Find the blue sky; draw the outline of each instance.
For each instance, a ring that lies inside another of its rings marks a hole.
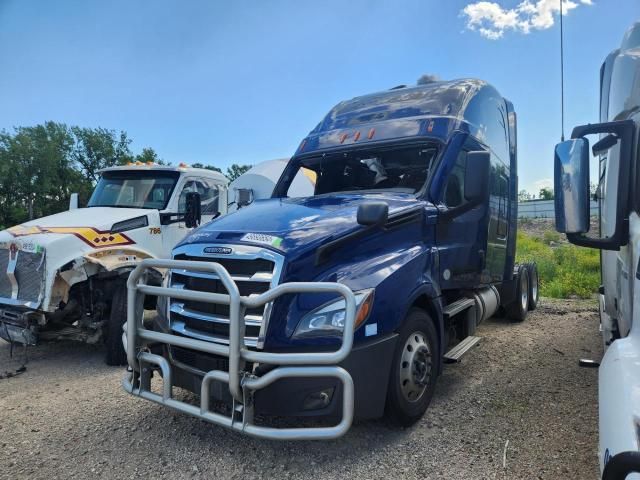
[[[497,0],[493,2],[446,0],[296,2],[292,1],[61,1],[57,2],[0,0],[0,130],[52,120],[83,126],[99,126],[128,131],[134,152],[150,145],[164,160],[211,163],[223,168],[232,163],[252,163],[290,156],[300,141],[334,104],[342,100],[403,84],[413,84],[421,74],[435,74],[444,79],[476,77],[489,81],[514,103],[518,115],[520,186],[534,192],[552,177],[553,147],[560,137],[558,17],[549,0]],[[565,20],[565,63],[566,135],[574,125],[598,121],[599,69],[606,54],[618,46],[625,29],[640,18],[639,0],[571,0]]]

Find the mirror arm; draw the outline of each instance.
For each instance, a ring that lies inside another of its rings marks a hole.
[[[487,200],[479,199],[478,200],[470,201],[458,206],[450,208],[445,206],[444,208],[438,207],[439,210],[438,221],[440,223],[446,222],[477,207],[485,204]]]

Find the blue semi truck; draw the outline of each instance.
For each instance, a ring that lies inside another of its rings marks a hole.
[[[130,367],[122,385],[132,394],[253,436],[280,439],[316,439],[341,437],[354,419],[387,416],[406,426],[422,417],[430,402],[444,362],[455,361],[479,340],[474,334],[478,324],[501,309],[513,320],[522,321],[537,304],[538,284],[535,264],[515,265],[517,186],[516,116],[512,104],[483,80],[464,79],[396,89],[350,99],[335,106],[299,145],[269,198],[197,228],[173,249],[172,260],[146,260],[130,275],[127,319],[123,339]],[[268,420],[273,416],[326,418],[330,421],[276,429]],[[312,197],[294,198],[288,189],[303,174],[316,186]],[[143,321],[142,304],[145,295],[158,295],[158,315],[152,325]],[[149,269],[167,269],[163,287],[145,284]],[[175,398],[174,385],[200,394],[197,405]],[[187,218],[197,224],[199,201],[196,192],[187,199]],[[153,388],[151,378],[156,371],[162,376],[162,389]]]

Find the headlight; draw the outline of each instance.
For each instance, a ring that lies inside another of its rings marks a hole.
[[[293,337],[314,337],[319,336],[324,337],[337,336],[341,336],[344,329],[346,313],[346,306],[344,298],[324,305],[307,314],[302,318],[295,331]],[[356,306],[356,314],[354,330],[364,323],[370,313],[374,297],[374,289],[369,289],[355,292]]]
[[[148,218],[146,215],[131,219],[118,222],[112,225],[111,229],[111,233],[117,233],[135,229],[144,227],[148,226]]]

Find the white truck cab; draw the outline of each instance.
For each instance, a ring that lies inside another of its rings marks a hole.
[[[126,360],[121,341],[123,313],[126,308],[126,277],[140,260],[148,258],[168,258],[173,247],[196,226],[227,213],[228,180],[221,174],[212,170],[191,168],[183,164],[173,167],[137,163],[104,169],[86,208],[77,208],[77,202],[73,197],[68,211],[27,222],[0,232],[0,337],[11,342],[34,344],[39,340],[71,339],[94,343],[104,340],[107,346],[107,364],[123,364]],[[161,284],[162,271],[152,272],[154,284]]]
[[[640,375],[640,124],[640,23],[636,23],[625,34],[621,46],[606,57],[600,72],[600,123],[574,127],[571,140],[556,145],[555,161],[556,226],[572,243],[601,250],[602,285],[599,294],[601,328],[605,352],[599,367],[599,454],[603,480],[640,479]],[[590,153],[599,161],[597,198],[600,208],[600,232],[590,232],[589,205],[589,175]],[[597,136],[590,152],[588,135]]]

